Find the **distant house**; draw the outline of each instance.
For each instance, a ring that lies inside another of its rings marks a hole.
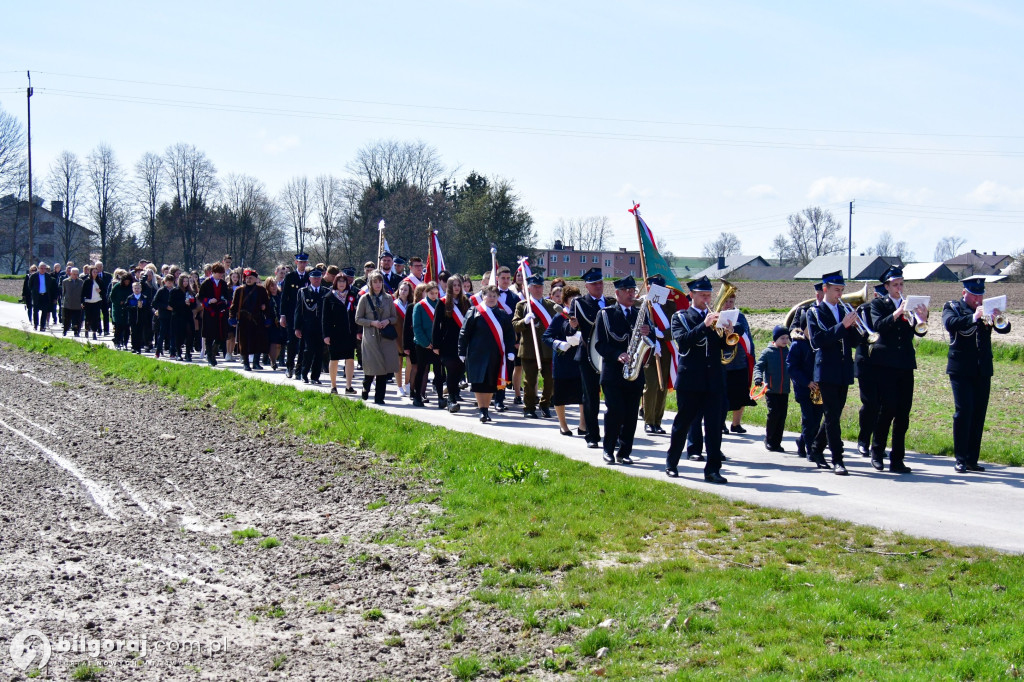
[[[961,254],[943,263],[960,279],[975,275],[996,275],[1013,262],[1012,256],[1004,254],[997,254],[994,250],[991,254],[971,249],[969,253]]]
[[[929,282],[938,281],[944,281],[951,282],[958,281],[957,275],[942,262],[928,262],[926,263],[910,263],[903,266],[904,279],[910,281],[925,281]]]
[[[841,271],[846,279],[855,280],[871,280],[878,279],[890,265],[903,266],[902,260],[897,257],[871,256],[853,256],[850,262],[852,272],[848,272],[848,255],[831,254],[817,257],[795,275],[793,279],[804,280],[818,280],[826,273]]]
[[[0,265],[10,271],[13,261],[17,261],[17,269],[23,272],[27,270],[28,265],[44,261],[51,263],[85,256],[90,243],[95,236],[94,232],[74,222],[65,225],[63,218],[63,202],[51,200],[49,209],[43,208],[43,199],[33,196],[33,254],[27,254],[29,205],[28,200],[19,200],[11,194],[0,198]],[[65,253],[65,234],[69,237],[71,253]]]
[[[601,269],[604,277],[617,279],[629,275],[640,280],[642,276],[642,267],[639,251],[629,251],[625,248],[621,248],[616,251],[610,250],[577,250],[571,245],[564,245],[561,240],[555,240],[554,248],[540,252],[537,268],[541,268],[546,278],[563,277],[578,277],[591,268],[596,267]]]
[[[726,278],[747,279],[740,274],[744,268],[772,268],[771,264],[760,256],[736,255],[732,256],[719,257],[716,263],[695,274],[692,278],[699,278],[705,276],[712,280]]]
[[[713,263],[715,259],[700,257],[673,257],[670,261],[670,267],[682,283],[694,279],[697,273],[704,270]]]

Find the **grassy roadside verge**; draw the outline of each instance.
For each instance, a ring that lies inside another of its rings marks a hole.
[[[554,453],[453,432],[371,410],[356,402],[247,379],[232,373],[166,363],[93,346],[5,329],[0,331],[0,341],[88,365],[104,375],[164,388],[193,400],[197,409],[228,409],[238,418],[286,427],[316,442],[335,441],[391,454],[402,463],[396,474],[441,479],[437,502],[444,511],[433,522],[437,545],[460,555],[462,564],[484,566],[484,585],[475,596],[481,607],[505,608],[522,619],[524,638],[538,628],[563,636],[566,644],[543,663],[545,668],[574,670],[587,677],[600,667],[607,678],[734,679],[835,679],[839,678],[988,679],[1004,676],[1010,666],[1024,667],[1024,635],[1018,623],[1024,588],[1024,559],[975,548],[959,548],[854,525],[728,501],[658,481],[636,479],[569,460]],[[593,654],[606,645],[611,652],[599,661]]]
[[[948,346],[941,342],[925,340],[918,343],[914,401],[907,438],[907,448],[918,452],[953,457],[952,417],[954,408],[951,389],[945,372]],[[1024,467],[1024,445],[1021,441],[1019,425],[1024,419],[1024,346],[997,346],[994,350],[995,366],[981,455],[982,460]],[[858,413],[861,404],[856,383],[851,387],[842,422],[844,439],[856,442],[858,429]],[[759,400],[758,406],[744,410],[743,423],[765,426],[767,414],[764,400]],[[799,430],[800,409],[791,395],[785,428],[793,433]],[[759,330],[755,334],[755,347],[758,353],[771,338]],[[675,393],[668,393],[667,410],[676,411]]]
[[[16,304],[21,303],[21,299],[16,296],[4,294],[0,294],[0,301],[10,303],[14,303]]]

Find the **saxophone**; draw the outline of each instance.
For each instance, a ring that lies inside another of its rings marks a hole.
[[[628,381],[633,381],[637,380],[655,347],[655,343],[646,335],[640,333],[641,327],[648,324],[649,314],[649,305],[645,302],[640,308],[638,315],[630,336],[626,352],[630,358],[623,364],[623,378]]]

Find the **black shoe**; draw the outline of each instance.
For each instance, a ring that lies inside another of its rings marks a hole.
[[[728,428],[723,424],[721,428],[722,428],[722,433],[724,434],[728,434],[729,432]]]
[[[870,455],[869,451],[866,445],[858,444],[857,448],[859,453],[863,457],[869,457]]]
[[[872,456],[870,462],[873,468],[878,471],[884,471],[885,466],[883,460],[879,458]]]
[[[417,396],[416,396],[412,398],[412,405],[415,407],[424,407],[424,404],[422,400]]]
[[[766,440],[763,444],[765,449],[770,452],[772,451],[772,448]]]
[[[720,454],[720,460],[724,462],[724,461],[728,461],[729,458],[723,454]]]
[[[967,464],[966,467],[967,471],[974,472],[985,472],[985,467],[975,464]]]
[[[666,435],[666,430],[664,429],[659,425],[659,426],[654,427],[654,432],[657,434],[662,435]]]
[[[577,428],[577,435],[582,436],[586,436],[587,433],[588,432],[580,428]]]
[[[701,454],[697,453],[699,454],[689,455],[687,456],[688,460],[693,461],[701,462],[705,461],[705,457]]]
[[[587,448],[590,449],[596,449],[601,447],[600,443],[598,442],[588,442],[587,444]]]
[[[438,401],[438,409],[446,409],[448,406],[448,400],[444,398],[439,398]]]
[[[348,387],[343,391],[347,394],[355,394],[357,393],[356,389],[352,388],[353,387]]]
[[[271,364],[272,371],[277,371],[278,367],[278,365],[276,361],[272,361]]]
[[[374,404],[382,406],[386,404],[385,403],[384,399],[374,399]]]
[[[369,396],[369,391],[367,390],[363,390],[361,394],[361,397],[364,401],[368,400]]]
[[[208,362],[210,366],[215,367],[217,366],[217,362],[216,358],[208,358]]]
[[[256,362],[252,364],[252,369],[255,370],[262,370],[265,368],[258,362]]]
[[[560,428],[560,434],[564,436],[572,437],[573,435],[572,431],[570,430],[561,430]]]
[[[807,455],[804,445],[802,440],[798,439],[796,442],[797,448],[797,455],[800,457],[806,457]]]
[[[954,466],[954,470],[958,473],[966,473],[967,469],[965,465],[958,462]]]
[[[535,410],[524,410],[524,418],[531,419],[537,419],[539,418]]]
[[[457,402],[450,402],[447,409],[449,413],[454,414],[460,412],[460,404]]]
[[[615,464],[615,459],[612,453],[605,452],[604,451],[603,458],[604,462],[608,464]]]
[[[654,433],[654,429],[653,425],[645,424],[644,429],[645,433],[652,434]]]
[[[322,385],[322,381],[319,379],[312,379],[311,378],[310,383],[316,385]]]
[[[668,477],[674,478],[678,478],[679,475],[676,467],[666,467],[665,472]]]
[[[748,432],[743,428],[742,425],[732,425],[729,430],[733,433],[744,434]]]
[[[630,458],[629,453],[623,454],[617,454],[616,460],[619,464],[628,465],[633,464],[633,460]]]
[[[504,412],[506,411],[506,407],[504,403],[505,402],[497,402],[495,405],[495,410],[499,412]]]
[[[848,476],[848,471],[842,463],[838,463],[833,465],[833,473],[840,476]]]
[[[541,407],[541,413],[544,418],[550,418],[552,417],[552,413],[549,407]]]
[[[709,474],[705,474],[704,478],[706,482],[717,484],[727,484],[728,482],[719,472],[714,472]]]
[[[289,379],[293,377],[293,370],[289,367],[286,371],[286,378],[290,378]]]
[[[523,404],[523,401],[521,396],[516,396],[513,401],[513,405],[519,405]]]
[[[252,367],[251,367],[249,362],[245,361],[243,365],[243,369],[246,371],[252,371]]]
[[[912,472],[912,469],[901,462],[897,463],[891,463],[889,469],[891,473],[902,474],[908,474]]]
[[[481,423],[487,423],[493,421],[489,414],[487,408],[481,409],[481,414],[480,419]]]
[[[818,469],[831,469],[832,467],[825,460],[823,455],[819,454],[820,455],[809,455],[810,460],[816,465]]]

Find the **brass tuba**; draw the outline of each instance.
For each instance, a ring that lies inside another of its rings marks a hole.
[[[732,332],[727,333],[716,325],[714,328],[720,337],[724,337],[724,340],[727,346],[733,347],[733,350],[728,354],[723,350],[721,361],[723,365],[730,364],[738,351],[736,347],[740,340],[739,334]],[[711,307],[712,311],[719,313],[724,305],[725,301],[730,297],[736,294],[738,289],[725,279],[720,279],[722,285]]]

